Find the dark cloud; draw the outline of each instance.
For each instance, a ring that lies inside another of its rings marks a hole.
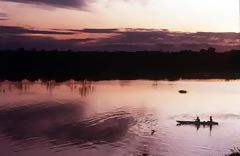
[[[144,29],[67,29],[69,30],[54,29],[54,31],[49,31],[33,30],[27,29],[20,27],[16,27],[0,26],[0,31],[2,35],[0,37],[0,49],[18,48],[21,47],[27,48],[31,48],[60,49],[58,50],[67,49],[75,50],[94,51],[105,51],[103,50],[112,51],[120,50],[127,51],[134,51],[151,50],[156,51],[161,50],[168,51],[195,50],[206,49],[211,46],[217,48],[218,51],[225,51],[235,49],[240,49],[239,37],[239,33],[224,33],[202,32],[191,33],[179,32],[173,32],[166,30]],[[60,40],[49,37],[47,37],[47,34],[67,34],[71,35],[77,33],[95,33],[99,35],[98,38],[74,39]],[[46,37],[40,36],[31,36],[22,35],[26,33],[33,34],[46,34]],[[106,37],[99,38],[101,33]],[[108,34],[107,37],[103,34]]]
[[[120,33],[118,29],[69,29],[69,31],[77,32],[90,33]]]
[[[61,41],[74,42],[78,42],[76,43],[82,42],[86,42],[91,41],[96,39],[86,38],[84,39],[69,39],[63,40]]]
[[[0,1],[13,2],[29,4],[42,5],[46,5],[55,7],[66,8],[73,8],[77,9],[81,8],[82,9],[88,6],[89,3],[96,1],[101,1],[99,0],[0,0]],[[127,2],[134,1],[138,1],[143,4],[145,5],[146,4],[148,0],[123,0],[121,1]],[[108,4],[110,3],[114,0],[109,0],[105,2]]]
[[[75,49],[79,49],[80,46],[79,43],[82,43],[94,40],[95,39],[86,38],[88,39],[64,39],[66,40],[55,39],[51,37],[37,36],[33,36],[15,35],[3,35],[1,36],[0,37],[0,49],[17,49],[20,47],[22,47],[28,49],[36,48],[39,49],[57,49],[62,50]]]
[[[53,31],[43,31],[39,30],[27,29],[22,27],[12,26],[0,26],[0,33],[3,34],[55,34],[68,35],[72,35],[75,33],[71,32],[67,32]]]
[[[0,0],[3,1],[14,2],[21,3],[32,4],[43,5],[47,5],[55,7],[68,8],[82,8],[86,6],[88,2],[92,1],[90,0],[91,1],[83,0]]]
[[[224,51],[234,49],[240,49],[239,38],[239,33],[206,33],[208,32],[202,33],[201,32],[195,33],[173,32],[162,30],[151,30],[147,31],[147,29],[142,30],[140,29],[129,29],[125,31],[122,31],[119,35],[115,35],[109,38],[105,38],[100,40],[96,43],[90,45],[86,45],[86,49],[90,49],[94,50],[101,49],[114,51],[115,50],[125,50],[129,51],[148,50],[167,50],[171,51],[188,50],[197,50],[207,48],[210,46],[216,47],[220,51]]]
[[[0,18],[0,21],[3,20],[1,21],[6,20],[10,20],[6,18]]]

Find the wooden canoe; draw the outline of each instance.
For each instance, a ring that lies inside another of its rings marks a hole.
[[[218,125],[218,122],[214,122],[213,120],[213,122],[207,121],[208,122],[204,121],[200,122],[192,121],[175,121],[180,125],[207,125],[211,126],[212,125]]]

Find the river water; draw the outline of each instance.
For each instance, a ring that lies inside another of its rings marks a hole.
[[[17,82],[12,82],[6,81],[0,82],[0,156],[7,156],[77,156],[81,155],[88,156],[94,155],[103,156],[110,155],[115,156],[130,155],[137,156],[141,155],[180,156],[224,155],[229,153],[234,147],[240,147],[240,81],[208,80],[153,81],[144,80],[126,81],[100,81],[96,82],[84,81],[75,81],[71,80],[59,83],[54,81],[40,81],[32,82],[24,80]],[[203,120],[209,120],[209,115],[213,116],[213,120],[219,122],[219,125],[211,127],[205,126],[197,127],[193,125],[177,125],[176,120],[193,120],[198,116]],[[186,90],[187,94],[180,94],[178,90]]]

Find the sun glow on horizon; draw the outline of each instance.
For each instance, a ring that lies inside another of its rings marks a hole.
[[[2,41],[3,45],[1,48],[27,47],[34,48],[44,48],[48,49],[57,47],[61,49],[100,50],[116,51],[114,50],[135,51],[146,49],[149,50],[157,50],[161,49],[175,51],[189,49],[194,50],[205,49],[211,46],[221,51],[225,51],[235,49],[239,49],[239,37],[240,23],[239,0],[163,0],[120,0],[116,1],[110,0],[78,0],[60,1],[54,0],[50,1],[42,0],[0,0],[0,28],[3,33]]]

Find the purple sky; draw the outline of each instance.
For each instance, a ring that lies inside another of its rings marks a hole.
[[[110,51],[121,50],[127,51],[150,50],[163,50],[167,51],[192,50],[206,49],[210,46],[217,48],[218,51],[224,51],[234,49],[240,49],[239,26],[239,4],[238,0],[213,0],[209,1],[187,0],[118,0],[54,0],[0,0],[0,49],[14,49],[22,47],[28,49],[37,48],[35,49],[84,50],[90,51],[95,50],[103,51],[104,50]]]

